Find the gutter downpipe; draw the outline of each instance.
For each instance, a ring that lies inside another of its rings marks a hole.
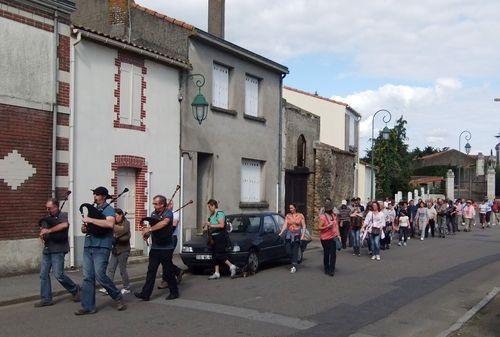
[[[178,207],[182,206],[184,202],[184,192],[183,194],[184,186],[184,181],[183,177],[184,173],[184,160],[182,146],[182,106],[184,97],[183,95],[183,87],[185,71],[179,71],[179,90],[178,94],[179,108],[179,185],[181,186],[179,196],[179,202]],[[179,234],[179,245],[178,243],[179,254],[182,250],[183,240],[183,211],[182,208],[179,212],[179,220],[178,224],[179,228],[178,232]],[[185,95],[187,95],[187,91],[188,90],[184,91]]]
[[[278,155],[278,174],[277,195],[276,212],[279,213],[281,208],[282,192],[282,159],[283,161],[282,154],[282,149],[283,143],[282,145],[283,122],[283,103],[282,105],[283,97],[283,80],[286,76],[286,73],[282,74],[280,79],[279,96],[279,134],[279,139],[278,146],[279,144]]]
[[[70,107],[69,126],[70,130],[69,149],[69,190],[74,191],[74,129],[75,107],[75,76],[76,66],[75,47],[81,40],[81,33],[78,33],[76,41],[72,42],[72,47],[70,51]],[[75,268],[75,233],[74,210],[75,194],[72,192],[69,207],[69,219],[70,227],[69,225],[70,263],[70,267]]]
[[[57,122],[58,104],[57,100],[58,92],[58,82],[59,78],[58,73],[58,31],[58,13],[57,8],[54,12],[54,15],[53,52],[54,57],[53,62],[53,81],[54,85],[53,90],[53,99],[52,108],[53,118],[52,129],[52,141],[51,174],[51,197],[54,198],[56,197],[56,158],[57,152],[56,148],[57,126]]]

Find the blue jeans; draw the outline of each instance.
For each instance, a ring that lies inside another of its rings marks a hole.
[[[360,229],[358,228],[352,228],[350,232],[351,242],[353,247],[354,253],[358,254],[360,249]]]
[[[371,240],[372,250],[372,254],[375,255],[379,255],[380,253],[380,234],[370,234]]]
[[[95,310],[96,305],[95,302],[95,282],[96,280],[102,287],[106,289],[107,293],[115,300],[121,299],[121,293],[110,278],[106,275],[106,271],[110,254],[110,249],[97,247],[84,247],[83,266],[83,278],[81,300],[82,308],[88,311]]]
[[[64,259],[65,253],[50,253],[46,254],[42,254],[41,268],[40,270],[41,290],[40,288],[41,302],[48,303],[52,302],[52,292],[50,274],[51,269],[54,276],[59,283],[67,290],[74,295],[78,292],[78,286],[65,274],[64,269]]]

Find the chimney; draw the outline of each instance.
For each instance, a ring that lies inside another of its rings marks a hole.
[[[132,0],[108,0],[108,22],[111,26],[110,35],[119,37],[124,38],[128,34],[129,16],[129,3],[134,1]]]
[[[224,39],[225,21],[225,0],[209,0],[208,15],[208,32],[211,34]]]

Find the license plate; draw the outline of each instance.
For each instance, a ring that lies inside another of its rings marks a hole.
[[[196,255],[196,260],[211,260],[212,258],[212,256],[210,255]]]

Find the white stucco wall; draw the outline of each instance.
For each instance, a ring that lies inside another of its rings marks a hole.
[[[114,93],[116,86],[114,79],[116,71],[115,60],[118,51],[83,39],[76,47],[75,84],[75,112],[74,155],[74,188],[73,192],[75,203],[75,232],[79,237],[76,249],[77,262],[82,253],[81,248],[82,235],[80,231],[79,213],[77,209],[81,203],[92,201],[92,193],[90,189],[100,185],[106,186],[112,194],[111,179],[115,177],[111,167],[115,155],[130,155],[144,157],[151,175],[151,195],[161,194],[170,196],[179,180],[179,137],[180,123],[179,104],[177,99],[179,82],[179,74],[177,70],[164,65],[146,60],[147,73],[145,77],[147,83],[145,113],[146,132],[117,128],[112,125],[115,117],[114,106],[115,102]]]
[[[287,100],[288,102],[314,114],[321,118],[320,137],[320,142],[345,150],[345,120],[346,108],[345,106],[307,95],[291,90],[283,88],[283,98]]]
[[[0,101],[6,104],[19,105],[48,110],[50,106],[53,99],[53,87],[54,34],[50,32],[0,17],[0,96]]]
[[[361,198],[362,202],[365,203],[370,200],[371,189],[370,185],[371,179],[371,168],[368,166],[360,162],[358,168],[358,187],[357,196]]]

